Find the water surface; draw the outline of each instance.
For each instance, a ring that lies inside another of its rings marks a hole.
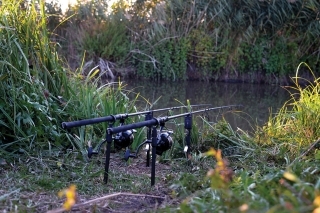
[[[212,107],[239,104],[244,105],[240,113],[228,113],[223,115],[234,128],[238,127],[247,131],[252,131],[252,126],[256,127],[265,124],[269,117],[271,112],[276,113],[290,97],[289,96],[289,92],[280,86],[276,85],[244,84],[246,83],[226,83],[190,81],[186,82],[157,82],[145,80],[124,80],[125,89],[134,91],[131,93],[130,98],[134,97],[137,92],[141,96],[136,104],[142,109],[146,109],[147,104],[146,100],[153,104],[153,109],[176,106],[182,105],[179,102],[186,104],[188,99],[191,104],[212,104]],[[212,112],[208,117],[216,118],[216,112]]]

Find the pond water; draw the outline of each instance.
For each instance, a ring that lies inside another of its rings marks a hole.
[[[182,104],[187,104],[187,100],[189,100],[191,104],[212,104],[212,107],[216,107],[228,105],[242,104],[241,112],[233,113],[226,113],[223,115],[233,128],[238,128],[250,132],[258,125],[260,126],[266,123],[271,113],[276,114],[286,101],[290,99],[290,95],[288,91],[279,85],[265,85],[255,84],[233,83],[201,82],[197,81],[175,82],[167,82],[165,81],[157,82],[145,80],[129,80],[127,79],[122,81],[126,88],[124,89],[134,91],[128,95],[130,98],[134,98],[137,92],[141,95],[138,99],[137,105],[142,110],[147,108],[147,104],[146,100],[153,104],[152,108],[155,109],[167,107],[178,106]],[[211,111],[210,113],[212,118],[221,119],[221,117],[217,116],[217,112]]]

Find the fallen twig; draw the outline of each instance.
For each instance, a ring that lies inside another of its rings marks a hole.
[[[75,204],[72,208],[71,210],[74,209],[82,207],[98,202],[102,200],[108,199],[119,196],[129,196],[144,197],[148,197],[160,199],[166,199],[163,197],[157,196],[144,194],[140,194],[124,193],[116,193],[112,194],[97,198],[87,201],[83,203]],[[59,209],[55,209],[48,211],[46,212],[48,213],[61,213],[65,211],[67,211],[63,208],[57,208]]]

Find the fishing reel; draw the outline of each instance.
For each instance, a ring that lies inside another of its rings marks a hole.
[[[173,144],[173,140],[171,136],[170,135],[174,132],[172,131],[166,131],[164,132],[160,132],[160,134],[158,134],[157,139],[156,154],[161,155],[166,151],[170,149],[171,148]]]
[[[169,135],[173,134],[173,131],[169,130],[168,131],[164,131],[160,130],[157,135],[156,154],[158,155],[162,155],[163,153],[171,148],[173,144],[173,140],[171,136]],[[147,148],[146,149],[148,153],[153,140],[150,139],[147,139],[147,140],[140,144],[137,149],[135,153],[130,153],[130,150],[128,149],[126,150],[124,158],[126,161],[130,158],[137,158],[138,156],[138,154],[141,148],[146,145]],[[148,164],[149,158],[148,160],[147,158],[147,166]]]
[[[130,129],[117,133],[113,139],[114,144],[114,148],[118,150],[121,150],[122,148],[126,148],[130,146],[133,142],[134,141],[134,137],[133,133],[137,132],[137,131],[133,129]],[[125,119],[126,118],[122,117],[120,119],[120,126],[123,126],[125,123]]]
[[[113,137],[114,147],[115,149],[120,150],[123,148],[129,147],[133,142],[134,138],[134,137],[133,133],[137,132],[137,131],[133,129],[131,130],[127,130],[123,132],[117,133],[115,137]],[[97,150],[94,150],[90,143],[88,150],[88,157],[91,158],[93,154],[98,154],[103,144],[107,142],[106,141],[105,139],[104,141],[100,142],[96,149]]]
[[[114,138],[114,147],[119,150],[123,148],[129,147],[133,142],[134,138],[134,137],[133,133],[137,132],[137,131],[133,129],[131,130],[127,130],[123,132],[117,133],[115,137]]]

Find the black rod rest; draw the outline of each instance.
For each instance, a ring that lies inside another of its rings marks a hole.
[[[151,174],[151,185],[152,187],[155,183],[155,172],[156,156],[157,139],[157,126],[153,126],[152,129],[152,157]]]
[[[112,135],[113,134],[111,134],[107,131],[106,137],[107,147],[106,153],[105,170],[104,177],[104,181],[107,185],[108,180],[108,176],[109,168],[110,159],[111,145],[113,140]],[[110,128],[113,126],[111,125],[108,127]]]
[[[189,114],[185,116],[184,125],[184,127],[187,132],[185,139],[186,143],[186,147],[184,151],[185,151],[187,159],[189,157],[190,151],[191,137],[192,121],[192,116]]]
[[[138,147],[135,153],[130,153],[130,150],[128,149],[126,150],[124,159],[127,161],[130,158],[137,158],[140,150],[143,145],[148,144],[149,144],[148,150],[146,151],[150,151],[150,145],[152,144],[152,140],[150,139],[148,139],[146,140],[138,146]],[[149,159],[147,158],[147,160],[151,160]],[[148,164],[147,167],[149,166]],[[149,154],[150,156],[150,153]]]
[[[146,151],[147,152],[146,159],[146,167],[149,167],[150,165],[150,142]],[[148,126],[147,131],[147,141],[151,141],[151,130],[152,132],[151,126]],[[153,111],[151,111],[151,112],[145,115],[145,121],[150,120],[153,118]]]
[[[91,158],[94,153],[94,155],[98,154],[103,144],[107,142],[107,136],[106,134],[106,139],[99,143],[94,151],[93,146],[92,148],[91,143],[87,150],[88,154],[87,154],[89,159],[90,158]],[[111,118],[110,119],[108,123],[109,127],[109,128],[113,128],[112,127],[117,119],[117,117],[113,115],[111,115],[107,117]]]
[[[155,170],[156,156],[157,138],[157,126],[153,126],[152,129],[152,157],[151,176],[151,185],[152,187],[155,183]],[[108,181],[108,176],[110,160],[110,152],[112,140],[112,133],[108,128],[106,138],[107,144],[106,159],[105,166],[104,181],[107,185]]]
[[[147,152],[146,159],[146,167],[149,167],[150,165],[150,145],[152,144],[151,137],[151,127],[153,126],[147,126],[147,138],[144,142],[139,145],[136,151],[136,152],[131,154],[129,149],[126,150],[124,158],[127,161],[130,157],[133,158],[137,158],[140,150],[143,145],[148,144],[148,149],[145,151]],[[145,121],[151,120],[153,117],[153,111],[148,112],[150,113],[145,114]]]
[[[186,149],[187,155],[190,151],[189,148],[190,144],[191,136],[190,137],[192,126],[192,114],[214,110],[216,110],[227,109],[232,110],[233,108],[242,107],[242,105],[230,105],[228,106],[216,107],[203,109],[201,110],[169,116],[154,118],[149,119],[151,120],[147,120],[130,124],[120,126],[107,129],[107,134],[112,136],[112,134],[114,134],[125,131],[129,129],[134,129],[144,127],[152,127],[151,139],[152,147],[152,155],[151,178],[151,185],[152,187],[155,183],[155,167],[157,147],[157,126],[164,126],[165,122],[169,121],[169,120],[184,116],[185,118],[185,128],[188,132],[186,136],[187,150]],[[104,179],[107,180],[108,170],[107,166],[109,166],[108,161],[109,164],[109,159],[106,159],[106,170],[105,175],[106,175]]]

